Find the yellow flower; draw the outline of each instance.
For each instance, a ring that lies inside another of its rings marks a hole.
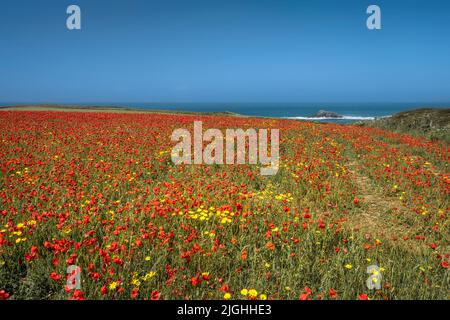
[[[267,295],[263,294],[260,294],[260,300],[267,300]]]
[[[118,284],[116,283],[118,282],[113,281],[115,282],[110,283],[109,286],[109,290],[114,290],[116,289]]]
[[[227,292],[227,293],[224,294],[224,298],[225,300],[229,300],[231,298],[231,294]]]
[[[146,256],[145,259],[145,261],[150,261],[151,257],[150,259],[150,256]]]
[[[248,295],[251,297],[255,297],[259,294],[258,293],[255,289],[251,289],[248,291]]]
[[[248,290],[246,289],[242,289],[240,293],[242,294],[240,295],[247,296],[248,294]]]
[[[148,273],[143,277],[142,278],[143,281],[147,281],[151,278],[156,275],[156,272],[153,271]]]
[[[347,269],[352,269],[353,266],[350,264],[346,264],[345,267]]]
[[[221,219],[221,224],[230,223],[231,223],[232,220],[230,218],[226,217],[225,217]]]
[[[131,284],[133,284],[135,286],[139,287],[141,283],[140,282],[137,278],[133,278],[135,279],[132,279]]]

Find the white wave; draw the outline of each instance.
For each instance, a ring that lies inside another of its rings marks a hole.
[[[304,117],[300,116],[292,117],[285,117],[286,119],[290,119],[309,120],[374,120],[376,119],[389,117],[391,116],[377,116],[379,117],[371,116],[367,117],[363,116],[344,116],[346,115],[339,117]]]

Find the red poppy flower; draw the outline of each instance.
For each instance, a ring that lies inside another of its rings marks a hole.
[[[84,293],[80,290],[75,290],[71,299],[70,297],[69,300],[85,300],[84,295]]]
[[[299,299],[302,300],[311,300],[310,296],[312,295],[312,291],[309,287],[305,287],[304,292],[300,295]]]
[[[4,290],[0,290],[0,300],[7,300],[9,297],[10,296],[9,293],[8,293]]]
[[[225,284],[223,284],[220,289],[222,292],[230,292],[230,288],[229,285]]]
[[[137,298],[139,294],[139,289],[135,288],[133,288],[131,292],[131,299],[133,299],[133,300]]]
[[[201,281],[202,280],[198,277],[193,277],[192,276],[191,281],[192,286],[197,286]]]
[[[274,250],[275,248],[275,244],[274,246],[273,242],[269,241],[271,242],[266,243],[266,248],[270,250]]]
[[[361,300],[369,300],[369,298],[366,294],[362,293],[364,294],[359,294],[358,299]]]
[[[160,298],[160,292],[156,290],[154,290],[153,292],[152,290],[151,296],[151,300],[159,300]]]
[[[53,271],[50,275],[50,278],[53,280],[57,281],[61,280],[62,276],[61,274],[58,274],[54,272]]]
[[[334,298],[333,299],[337,297],[337,292],[332,288],[330,288],[329,291],[330,298]]]
[[[301,294],[299,299],[302,300],[308,300],[309,298],[309,294],[305,293],[303,293]]]

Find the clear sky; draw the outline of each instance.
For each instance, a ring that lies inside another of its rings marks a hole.
[[[108,103],[117,102],[313,102],[318,101],[343,102],[450,102],[450,0],[385,0],[305,1],[267,0],[70,0],[1,0],[0,5],[0,103],[59,102],[71,103],[88,102]],[[66,27],[66,7],[71,4],[80,5],[82,13],[82,31],[69,31]],[[371,31],[366,28],[366,8],[371,4],[380,5],[382,12],[382,30]]]

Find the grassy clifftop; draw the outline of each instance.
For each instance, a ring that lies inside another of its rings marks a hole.
[[[450,143],[450,109],[423,108],[414,110],[402,112],[393,115],[392,117],[379,119],[372,121],[365,121],[358,124],[360,125],[374,127],[415,135],[424,136],[433,140],[443,140]]]

